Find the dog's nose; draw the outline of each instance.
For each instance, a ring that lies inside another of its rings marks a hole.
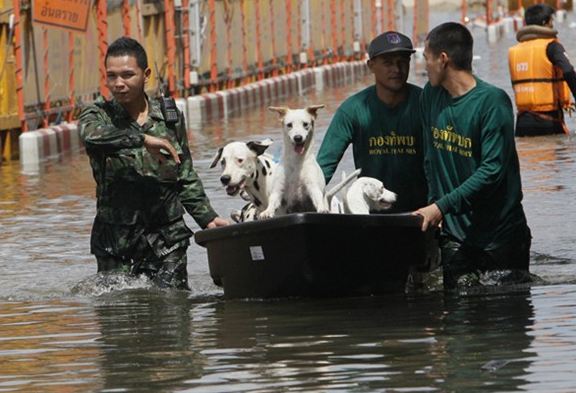
[[[302,143],[303,141],[303,137],[301,135],[298,135],[294,136],[294,142],[298,143]]]
[[[231,178],[229,175],[224,175],[220,177],[220,180],[223,185],[227,185],[230,182]]]

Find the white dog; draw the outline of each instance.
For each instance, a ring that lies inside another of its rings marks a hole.
[[[344,212],[350,214],[370,214],[370,211],[380,211],[389,209],[396,200],[397,196],[396,194],[386,189],[380,180],[370,177],[361,177],[354,181],[347,191],[344,204]]]
[[[358,169],[347,176],[343,172],[342,181],[326,192],[326,197],[330,205],[330,213],[344,213],[344,209],[343,205],[336,196],[336,194],[357,177],[362,170]],[[259,212],[254,203],[250,202],[240,210],[234,210],[231,214],[231,219],[237,223],[247,222],[257,220]],[[332,209],[334,205],[342,207],[340,208]]]
[[[335,194],[330,200],[330,209],[331,213],[344,214],[370,214],[371,211],[382,211],[391,208],[397,198],[396,194],[386,189],[380,180],[370,177],[360,177],[344,193],[342,200]],[[342,174],[343,179],[339,185],[362,172],[358,169],[347,177],[344,171]],[[333,187],[336,192],[343,187]]]
[[[269,195],[271,188],[272,175],[276,172],[277,165],[270,156],[264,153],[268,147],[272,144],[272,140],[267,139],[263,141],[239,142],[232,142],[219,149],[213,159],[210,168],[214,168],[220,161],[222,168],[222,173],[220,177],[220,181],[226,188],[227,194],[232,196],[240,194],[253,204],[257,212],[261,212],[268,207]],[[247,205],[244,210],[248,211]],[[253,213],[248,216],[252,217]]]
[[[321,169],[317,162],[312,148],[314,135],[314,125],[318,110],[324,107],[324,105],[313,105],[302,109],[292,109],[285,107],[269,107],[269,110],[279,113],[282,125],[284,142],[282,159],[275,172],[267,208],[260,213],[260,218],[268,218],[281,214],[300,212],[319,212],[324,213],[329,211],[327,199],[324,194],[325,188],[325,180]]]

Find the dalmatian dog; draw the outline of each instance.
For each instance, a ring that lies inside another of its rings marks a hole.
[[[312,105],[302,109],[291,109],[287,107],[269,107],[268,109],[279,114],[282,126],[283,144],[283,150],[281,162],[275,172],[267,208],[260,213],[260,218],[269,218],[279,215],[302,212],[315,212],[326,213],[330,211],[325,193],[325,180],[321,169],[316,160],[313,149],[314,129],[314,124],[317,117],[317,111],[325,105]]]
[[[249,202],[240,210],[234,210],[231,214],[231,218],[235,223],[239,223],[253,221],[257,220],[258,211],[256,207],[253,202]]]
[[[222,168],[220,180],[228,195],[233,196],[239,195],[250,203],[239,212],[233,213],[232,219],[249,220],[268,207],[269,195],[271,188],[272,175],[275,173],[277,165],[269,154],[265,154],[266,149],[272,144],[272,140],[268,139],[261,141],[239,142],[232,142],[218,149],[209,167],[214,168],[219,162]]]

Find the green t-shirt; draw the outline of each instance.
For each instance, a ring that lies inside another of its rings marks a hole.
[[[429,189],[429,200],[437,204],[444,216],[443,231],[460,242],[487,250],[496,248],[513,240],[515,231],[519,232],[526,227],[526,219],[521,202],[522,196],[519,162],[515,145],[513,109],[508,95],[502,90],[476,78],[477,85],[463,96],[452,98],[444,88],[426,85],[422,94],[420,111],[422,116],[425,158],[425,168]]]
[[[363,90],[348,98],[337,110],[325,135],[318,154],[318,162],[322,169],[328,184],[348,146],[352,142],[355,167],[361,169],[360,176],[373,177],[383,182],[386,188],[396,193],[398,198],[391,212],[416,210],[426,204],[427,190],[423,167],[423,161],[420,118],[418,113],[419,107],[419,97],[422,89],[412,84],[408,84],[409,89],[406,101],[392,108],[387,106],[379,99],[374,85]]]

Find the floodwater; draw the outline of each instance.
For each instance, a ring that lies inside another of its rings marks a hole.
[[[106,282],[95,274],[95,262],[89,252],[89,233],[95,210],[94,185],[86,155],[72,154],[43,164],[38,175],[24,175],[17,163],[0,165],[0,392],[448,392],[576,392],[576,262],[576,213],[575,198],[576,120],[570,118],[571,135],[517,139],[525,196],[524,205],[533,234],[532,271],[544,281],[529,288],[514,287],[449,296],[440,292],[418,295],[339,299],[223,300],[221,290],[211,283],[205,250],[194,244],[189,250],[190,293],[154,290],[146,280],[121,280]],[[224,216],[242,203],[225,195],[218,183],[218,172],[207,168],[216,149],[227,141],[269,137],[281,141],[276,116],[263,108],[208,122],[192,131],[194,161],[215,208]],[[488,45],[481,30],[475,28],[477,75],[510,91],[505,50],[514,42],[511,34],[495,45]],[[275,103],[299,106],[315,103],[326,103],[317,123],[317,141],[321,138],[337,106],[346,97],[371,82],[367,79]],[[576,54],[575,30],[568,27],[576,19],[571,15],[560,28],[562,41],[572,55]],[[414,66],[411,80],[418,84],[424,83],[423,66]],[[352,166],[347,155],[344,170]],[[279,144],[270,149],[278,155]]]

